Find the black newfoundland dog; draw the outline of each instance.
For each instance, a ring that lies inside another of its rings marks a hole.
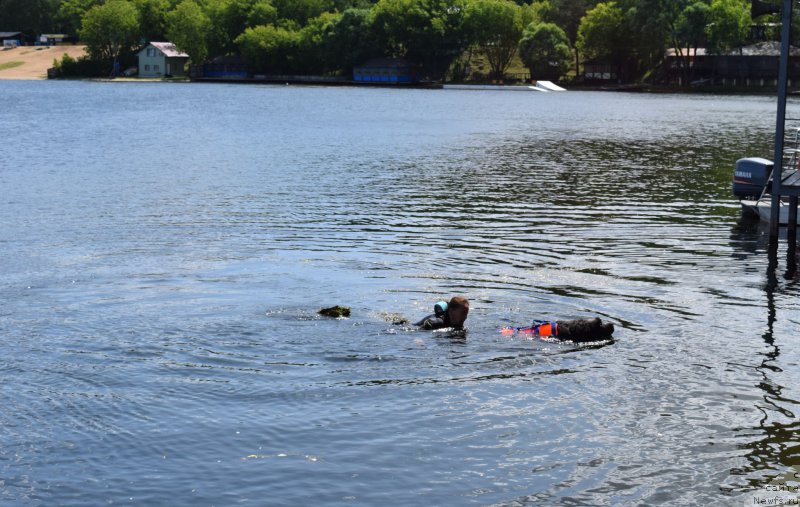
[[[557,331],[556,338],[576,342],[589,342],[605,340],[610,338],[614,331],[614,325],[611,323],[604,323],[598,318],[590,318],[588,319],[579,319],[567,321],[557,321]]]

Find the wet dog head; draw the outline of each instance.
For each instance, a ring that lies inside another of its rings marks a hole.
[[[568,321],[558,321],[557,326],[559,339],[581,342],[595,341],[609,339],[614,331],[614,326],[610,323],[604,323],[598,318],[592,318],[588,319],[580,319]]]
[[[466,320],[469,312],[469,303],[468,299],[462,296],[454,296],[449,302],[447,306],[447,314],[448,320],[451,326],[457,328],[461,328]]]

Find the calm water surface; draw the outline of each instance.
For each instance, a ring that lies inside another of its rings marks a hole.
[[[785,253],[774,277],[767,274],[766,229],[742,219],[729,191],[732,163],[741,156],[770,156],[775,106],[773,98],[571,93],[561,94],[166,84],[2,81],[0,93],[0,505],[452,505],[751,504],[766,483],[800,463],[800,342],[799,279],[783,276]],[[498,326],[597,315],[617,324],[614,343],[584,348],[499,335]],[[438,298],[466,294],[473,304],[466,334],[429,333],[391,324],[390,312],[421,318]],[[337,303],[353,307],[350,320],[319,319],[315,310]]]

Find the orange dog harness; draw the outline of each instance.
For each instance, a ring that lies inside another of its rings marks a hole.
[[[557,322],[547,321],[535,320],[532,326],[523,328],[513,327],[505,327],[500,330],[502,335],[511,335],[516,333],[523,334],[529,334],[546,337],[558,335],[558,327]]]

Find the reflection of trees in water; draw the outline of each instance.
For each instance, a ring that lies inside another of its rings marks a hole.
[[[764,142],[750,138],[730,138],[720,142],[698,145],[697,140],[685,137],[648,134],[632,138],[620,136],[585,137],[585,133],[577,131],[573,134],[561,132],[555,134],[544,132],[504,139],[489,147],[482,146],[479,151],[462,153],[469,163],[458,163],[459,178],[440,180],[450,191],[479,190],[477,198],[488,190],[512,196],[516,199],[541,198],[543,193],[558,204],[603,204],[610,201],[631,200],[636,202],[669,203],[693,201],[706,208],[709,202],[719,202],[720,196],[729,197],[733,166],[731,162],[741,155],[743,148],[759,153]],[[470,171],[463,171],[464,165],[470,166]],[[693,209],[685,209],[684,213],[693,213]]]
[[[797,406],[800,402],[784,395],[786,388],[773,380],[770,376],[783,370],[776,364],[782,350],[775,339],[774,330],[777,318],[776,296],[781,295],[796,297],[795,291],[792,282],[788,286],[779,279],[779,254],[777,246],[769,246],[767,228],[757,221],[742,220],[732,232],[731,243],[735,250],[739,250],[733,256],[748,256],[760,250],[767,252],[768,262],[764,292],[766,297],[767,325],[762,337],[767,347],[763,353],[761,364],[755,368],[763,376],[757,387],[763,391],[763,406],[756,407],[763,415],[758,426],[752,429],[751,441],[739,446],[749,452],[744,456],[747,461],[745,466],[731,470],[731,475],[746,477],[746,483],[742,486],[749,490],[758,489],[785,472],[786,468],[800,465],[800,420],[794,421],[795,413],[789,407]],[[797,277],[796,240],[790,233],[786,254],[786,269],[782,274],[782,279],[794,281]],[[791,420],[787,422],[773,420],[773,416]],[[782,241],[787,239],[785,228],[781,233]],[[742,428],[738,432],[745,433],[751,431]]]

